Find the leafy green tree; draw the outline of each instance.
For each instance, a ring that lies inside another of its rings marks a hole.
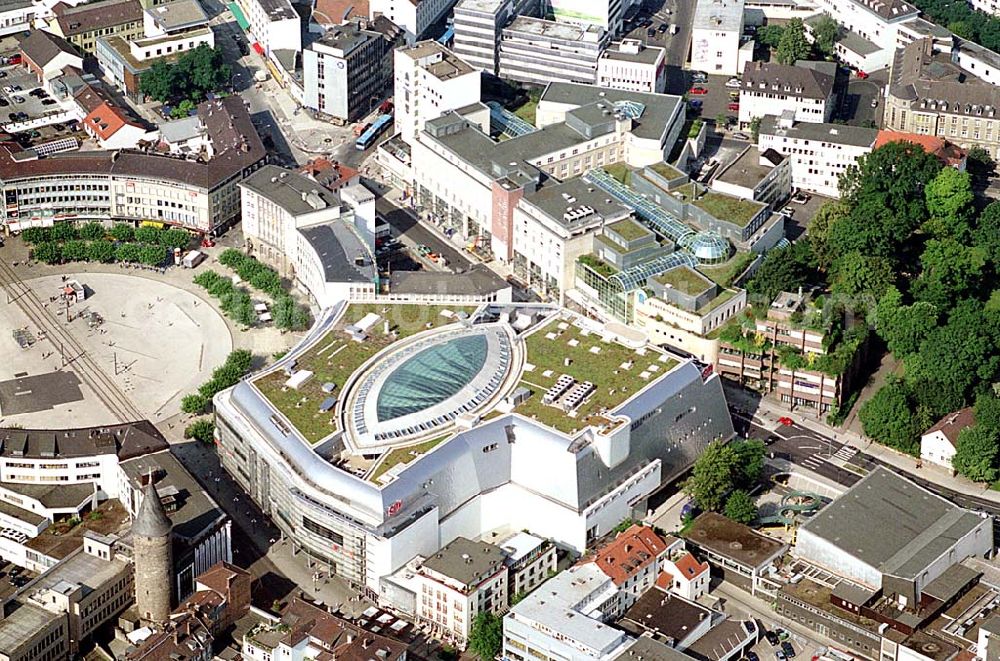
[[[766,307],[780,291],[791,291],[807,284],[813,278],[812,255],[808,241],[798,241],[786,247],[769,251],[753,276],[747,284],[747,289],[753,300]]]
[[[195,102],[204,99],[207,93],[220,90],[230,81],[232,72],[230,65],[226,63],[222,51],[203,44],[192,50],[187,51],[171,64],[161,61],[155,62],[140,80],[140,92],[144,95],[160,102]]]
[[[735,483],[738,487],[748,489],[756,485],[762,475],[765,462],[765,446],[763,442],[753,439],[742,441],[736,440],[731,442],[730,446],[736,454],[739,470]]]
[[[988,151],[979,145],[975,145],[968,150],[967,155],[968,163],[977,165],[983,170],[989,171],[995,167],[995,163]]]
[[[761,121],[761,117],[753,117],[750,122],[749,128],[750,128],[752,140],[756,144],[758,141]]]
[[[51,229],[51,240],[56,241],[67,241],[77,238],[77,231],[71,222],[56,222]]]
[[[801,19],[793,18],[786,25],[782,33],[776,50],[775,57],[780,64],[791,65],[798,60],[807,59],[811,51],[811,47],[806,37],[805,28]]]
[[[708,511],[718,511],[723,507],[726,497],[734,488],[734,476],[739,470],[738,457],[734,450],[727,444],[721,441],[714,441],[708,445],[695,462],[691,475],[684,483],[683,488],[695,501],[701,509]]]
[[[179,119],[190,116],[192,112],[196,107],[195,103],[187,99],[183,99],[177,106],[172,109],[170,114],[172,118]]]
[[[728,518],[742,524],[748,525],[756,519],[758,511],[756,506],[750,495],[741,488],[732,492],[726,501],[724,509],[724,515]]]
[[[87,242],[77,239],[66,241],[62,246],[61,251],[63,261],[69,262],[76,261],[86,261],[88,257],[88,246]]]
[[[296,304],[290,295],[282,295],[275,298],[271,310],[273,322],[277,328],[285,330],[292,329],[292,318]]]
[[[221,299],[233,292],[235,288],[230,279],[221,277],[213,283],[209,285],[208,290],[209,294],[217,298]]]
[[[22,231],[21,236],[26,243],[35,245],[53,240],[51,236],[51,228],[43,227],[30,227]]]
[[[193,439],[197,440],[203,443],[210,444],[214,441],[214,423],[211,418],[199,418],[187,426],[184,431],[184,438]]]
[[[841,25],[833,18],[828,14],[824,14],[812,25],[812,32],[815,44],[820,53],[827,57],[832,57],[835,52],[835,46],[837,41],[841,35]]]
[[[876,328],[878,335],[886,342],[889,349],[896,357],[902,358],[919,350],[920,345],[938,324],[938,309],[932,304],[921,301],[909,306],[903,305],[901,292],[894,287],[890,287],[879,302],[877,307]]]
[[[994,381],[1000,364],[1000,354],[997,350],[996,320],[985,313],[983,304],[977,300],[967,299],[957,303],[948,315],[946,323],[935,328],[922,343],[918,352],[907,356],[904,362],[906,379],[910,391],[934,418],[964,406],[971,398],[977,385]]]
[[[478,614],[473,621],[470,631],[469,640],[469,649],[482,661],[492,661],[499,653],[502,647],[503,629],[503,620],[491,611],[483,611]]]
[[[206,289],[210,289],[215,284],[224,278],[217,272],[213,270],[204,270],[193,278],[194,283]]]
[[[233,248],[227,248],[219,255],[218,260],[221,264],[230,268],[236,269],[250,258],[238,250]]]
[[[756,33],[756,38],[759,43],[772,49],[778,48],[784,31],[784,27],[780,25],[767,25],[759,28]]]
[[[155,60],[148,71],[143,74],[140,79],[140,92],[145,96],[158,101],[164,102],[171,98],[174,91],[174,84],[172,80],[171,70],[171,66],[163,60]]]
[[[186,413],[193,414],[198,414],[203,412],[207,406],[208,400],[198,393],[193,393],[183,397],[181,401],[181,410]]]
[[[134,234],[134,240],[140,243],[149,244],[159,244],[164,230],[151,226],[141,226],[136,228]]]
[[[978,287],[986,264],[986,253],[982,248],[966,246],[952,239],[929,239],[920,258],[921,266],[921,275],[913,282],[913,294],[915,298],[932,303],[940,309],[947,309],[951,302],[974,293]]]
[[[978,395],[975,402],[974,413],[976,425],[992,430],[1000,431],[1000,399],[991,392],[983,392]]]
[[[134,240],[135,236],[135,228],[125,223],[117,223],[111,227],[110,235],[117,241],[122,242],[130,242]]]
[[[961,430],[958,437],[955,454],[952,460],[952,466],[957,472],[974,481],[991,483],[996,481],[1000,473],[997,468],[1000,455],[1000,444],[998,444],[998,431],[977,424]]]
[[[925,196],[930,219],[924,224],[924,230],[936,238],[952,238],[960,241],[966,239],[970,231],[969,222],[973,212],[974,195],[972,191],[970,174],[951,167],[945,167],[926,185]]]
[[[883,444],[911,454],[916,454],[919,450],[919,435],[921,430],[912,413],[907,391],[904,385],[897,381],[890,381],[875,393],[873,397],[863,404],[859,412],[859,417],[866,435],[876,441]]]
[[[893,265],[887,258],[876,256],[867,256],[854,250],[838,258],[833,266],[831,287],[834,294],[855,298],[863,296],[873,298],[883,292],[894,283],[895,273]]]
[[[109,241],[101,239],[92,241],[88,245],[88,259],[95,262],[110,263],[115,261],[115,245]]]
[[[808,227],[807,234],[813,255],[815,259],[817,268],[825,271],[831,266],[835,257],[830,247],[829,238],[832,226],[848,216],[850,212],[847,206],[839,201],[830,201],[823,204],[813,218]]]
[[[973,232],[972,241],[974,245],[984,250],[987,257],[995,266],[1000,265],[1000,201],[994,201],[985,207],[979,215],[976,228]]]
[[[172,249],[176,248],[185,249],[190,245],[192,237],[190,233],[185,230],[176,228],[172,228],[162,233],[160,237],[159,244]]]
[[[54,241],[46,241],[35,245],[32,251],[33,258],[47,264],[55,264],[61,262],[61,249],[59,244]]]
[[[291,324],[291,330],[303,330],[309,326],[311,317],[307,307],[300,305],[296,305],[292,311]]]
[[[79,236],[83,239],[90,241],[100,240],[104,238],[106,233],[104,226],[98,222],[91,222],[82,226],[79,231]]]
[[[890,239],[888,245],[890,249],[902,242],[925,221],[928,216],[924,191],[929,182],[935,178],[942,167],[937,158],[925,152],[920,146],[907,142],[892,142],[872,151],[846,170],[839,180],[840,197],[851,210],[851,216],[863,223],[885,225],[884,231]],[[863,225],[856,225],[852,230],[863,229]]]
[[[141,248],[140,244],[134,243],[122,243],[116,247],[116,257],[117,261],[127,263],[136,263],[140,262]]]
[[[240,300],[234,312],[233,319],[238,323],[247,327],[253,326],[257,320],[257,316],[253,302],[248,296]]]
[[[155,244],[145,244],[140,247],[139,257],[142,263],[149,266],[157,266],[162,265],[166,257],[166,253],[163,247]]]

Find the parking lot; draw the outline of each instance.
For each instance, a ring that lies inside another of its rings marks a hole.
[[[688,72],[690,75],[683,89],[667,89],[668,93],[679,94],[687,94],[692,107],[692,111],[706,120],[714,121],[721,114],[726,116],[730,125],[735,126],[738,113],[738,107],[739,91],[738,87],[727,87],[726,83],[730,80],[730,76],[708,76],[707,82],[694,82],[694,72]]]
[[[0,600],[5,600],[30,581],[38,575],[30,572],[10,563],[6,563],[0,562]]]

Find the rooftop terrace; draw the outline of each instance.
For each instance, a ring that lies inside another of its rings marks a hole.
[[[700,193],[695,197],[695,184],[687,184],[677,190],[686,196],[686,201],[708,213],[717,219],[729,222],[740,227],[745,227],[765,205],[760,203],[742,199],[711,191]]]
[[[456,322],[455,314],[461,311],[472,313],[475,307],[418,305],[414,304],[353,304],[348,306],[338,322],[326,335],[297,357],[296,369],[313,371],[313,378],[295,388],[286,386],[289,376],[282,370],[272,371],[258,378],[254,383],[262,394],[296,427],[306,440],[314,444],[338,429],[333,410],[321,411],[321,404],[330,397],[338,397],[349,377],[367,360],[396,341],[421,331]],[[382,318],[368,330],[368,337],[362,342],[354,342],[345,331],[346,327],[359,321],[370,313],[378,315]],[[331,393],[324,391],[323,386],[328,383],[335,385]],[[389,323],[389,335],[384,333],[384,323],[387,319]]]
[[[687,266],[682,266],[668,270],[656,277],[656,281],[661,284],[670,286],[684,294],[691,295],[695,295],[699,294],[711,286],[711,282],[706,282],[706,278]]]
[[[647,348],[633,349],[612,340],[607,340],[600,334],[587,331],[568,321],[556,318],[525,337],[527,362],[520,385],[532,390],[532,395],[513,410],[518,413],[565,433],[581,430],[589,425],[601,426],[607,422],[603,415],[621,405],[647,383],[676,367],[678,362],[665,354]],[[595,387],[594,392],[578,406],[574,412],[568,413],[558,406],[543,404],[542,397],[563,373],[580,382],[592,382]]]

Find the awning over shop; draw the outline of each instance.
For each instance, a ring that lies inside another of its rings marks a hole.
[[[248,30],[250,25],[241,8],[236,2],[232,2],[227,5],[230,10],[236,19],[237,22],[241,29]]]

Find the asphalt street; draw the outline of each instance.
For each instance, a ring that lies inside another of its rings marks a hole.
[[[454,244],[444,239],[417,221],[410,210],[397,206],[384,196],[376,197],[376,210],[378,215],[385,218],[395,231],[394,234],[412,246],[424,244],[428,246],[433,252],[443,255],[447,261],[449,268],[456,273],[466,272],[473,262]]]

